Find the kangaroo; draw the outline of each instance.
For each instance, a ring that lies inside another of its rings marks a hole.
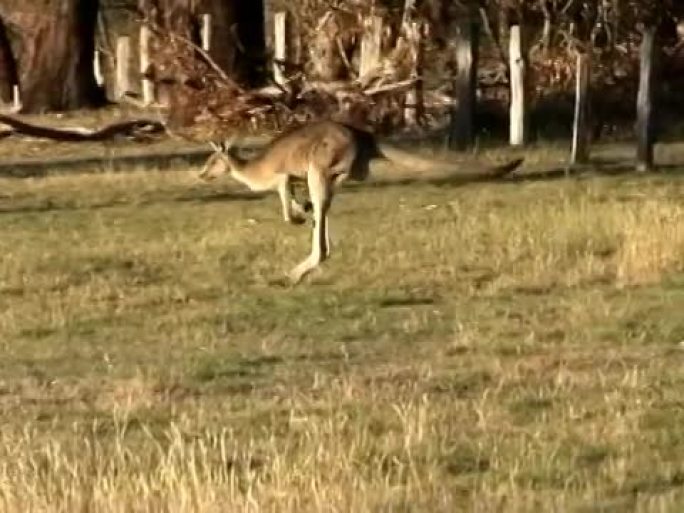
[[[199,175],[206,182],[227,173],[253,191],[277,191],[280,198],[283,218],[287,222],[297,224],[305,222],[307,207],[294,199],[292,180],[306,180],[313,212],[312,243],[310,255],[290,271],[289,278],[293,284],[297,284],[310,272],[330,256],[330,242],[328,224],[328,214],[333,198],[334,188],[347,179],[362,180],[367,179],[371,160],[384,158],[402,167],[423,170],[439,167],[445,168],[445,163],[423,158],[379,142],[372,133],[344,124],[332,121],[319,121],[296,128],[277,137],[256,157],[250,160],[241,159],[231,151],[232,140],[224,144],[212,144],[215,153],[208,159]],[[518,159],[502,166],[489,168],[476,174],[465,172],[465,176],[478,177],[484,176],[501,177],[511,172],[521,164],[524,159]],[[463,175],[465,170],[456,170],[454,174]]]

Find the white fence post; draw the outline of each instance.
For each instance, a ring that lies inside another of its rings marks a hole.
[[[14,84],[12,88],[12,105],[13,103],[12,109],[14,112],[18,112],[21,110],[22,106],[21,100],[20,89],[18,84]]]
[[[140,71],[143,77],[142,80],[142,90],[143,104],[148,106],[154,103],[155,99],[155,89],[153,81],[145,77],[145,73],[149,73],[151,62],[150,49],[152,37],[152,33],[149,27],[145,24],[142,24],[140,31]]]
[[[93,59],[93,69],[96,82],[99,87],[103,87],[105,84],[105,80],[102,68],[101,56],[101,52],[95,49]]]
[[[274,81],[278,84],[282,85],[286,83],[284,64],[287,60],[287,12],[283,11],[274,14],[274,61],[273,65]]]
[[[576,85],[572,148],[571,160],[572,164],[576,164],[585,163],[589,157],[590,132],[589,121],[589,106],[591,58],[588,52],[578,52],[577,56],[576,73]]]
[[[130,92],[130,38],[126,36],[122,36],[117,39],[116,54],[116,98],[121,99],[126,93]]]
[[[526,111],[527,96],[526,87],[526,61],[523,49],[522,30],[521,25],[514,25],[510,27],[510,74],[511,90],[510,113],[510,144],[514,146],[523,145],[527,142]]]
[[[204,51],[209,52],[211,47],[212,29],[212,18],[211,14],[201,14],[201,47]]]

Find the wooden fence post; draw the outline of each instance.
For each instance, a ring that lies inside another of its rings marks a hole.
[[[126,36],[122,36],[117,39],[116,54],[116,98],[121,99],[124,95],[130,91],[130,38]]]
[[[637,100],[637,121],[636,125],[637,137],[637,170],[642,172],[651,170],[653,166],[654,154],[653,111],[653,103],[655,46],[656,27],[649,26],[643,29],[640,53],[640,73],[639,88]]]
[[[147,106],[153,104],[155,100],[154,82],[143,75],[148,72],[151,64],[150,49],[152,37],[152,33],[149,27],[145,24],[142,24],[140,31],[140,71],[143,76],[142,81],[142,90],[143,104]]]
[[[201,14],[201,47],[204,51],[209,52],[211,47],[212,27],[212,19],[211,14]]]
[[[424,118],[424,107],[423,80],[422,76],[424,69],[423,63],[424,57],[423,53],[422,26],[420,22],[413,22],[408,25],[406,35],[412,60],[410,78],[415,80],[415,84],[412,88],[406,95],[405,114],[404,113],[406,125],[415,126]]]
[[[510,113],[510,144],[514,146],[524,145],[527,141],[527,114],[526,109],[527,105],[526,76],[526,60],[523,48],[523,38],[521,24],[510,26],[510,83],[511,90]]]
[[[284,67],[287,60],[287,28],[288,20],[286,11],[282,11],[274,14],[274,37],[273,41],[274,45],[274,61],[273,65],[274,81],[278,84],[282,85],[286,83],[285,71]]]
[[[380,63],[381,51],[381,45],[383,25],[383,19],[378,16],[372,16],[366,20],[366,25],[361,44],[361,52],[359,70],[359,78],[362,80],[377,70]]]
[[[591,57],[589,48],[586,52],[579,51],[577,54],[576,69],[575,105],[574,116],[571,161],[572,165],[586,163],[589,158],[591,132],[589,124],[589,115],[591,72]]]
[[[455,104],[452,109],[449,142],[449,149],[465,150],[474,143],[474,132],[476,104],[479,33],[479,25],[471,19],[461,22],[457,28],[456,49],[457,73],[455,87]]]

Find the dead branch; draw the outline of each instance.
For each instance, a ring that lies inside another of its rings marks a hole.
[[[347,57],[343,43],[339,37],[335,37],[336,45],[341,59],[346,69],[349,76],[353,78],[356,77],[356,73]]]
[[[493,29],[489,13],[485,7],[480,7],[479,11],[484,30],[487,35],[493,43],[499,58],[505,67],[506,81],[510,81],[510,66],[508,57],[503,47],[500,39]]]
[[[225,72],[221,68],[211,57],[208,52],[188,39],[172,32],[168,34],[173,40],[179,41],[191,49],[199,54],[217,75],[227,82],[231,82],[231,80]]]
[[[165,87],[167,103],[164,107],[165,118],[164,125],[170,134],[192,140],[210,140],[225,137],[238,130],[263,129],[286,126],[324,117],[358,121],[381,130],[389,129],[403,123],[404,94],[421,80],[414,69],[413,48],[405,38],[400,39],[392,52],[388,53],[371,76],[364,76],[362,81],[355,73],[348,48],[363,28],[361,13],[333,10],[326,2],[317,6],[326,9],[311,14],[307,19],[319,23],[318,28],[328,24],[333,28],[325,34],[332,43],[331,50],[340,58],[350,80],[312,80],[303,67],[289,77],[285,84],[274,84],[258,89],[247,89],[228,76],[202,49],[182,35],[171,33],[150,23],[155,33],[159,50],[155,54],[152,71],[145,77]],[[443,111],[445,102],[441,99],[429,102],[435,109]],[[305,28],[313,35],[321,33],[314,24]],[[276,64],[287,66],[287,61]]]
[[[363,93],[369,96],[371,96],[383,93],[405,90],[415,85],[420,79],[420,77],[414,77],[398,82],[380,85],[374,87],[370,87],[363,90]]]
[[[122,136],[139,141],[148,139],[150,135],[163,132],[165,128],[161,122],[143,119],[134,120],[110,124],[102,128],[94,130],[74,127],[66,129],[42,126],[26,122],[0,113],[0,123],[12,127],[9,133],[2,131],[2,137],[17,134],[27,135],[33,137],[68,142],[103,141]]]

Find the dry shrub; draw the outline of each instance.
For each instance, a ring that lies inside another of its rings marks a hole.
[[[168,128],[180,136],[194,140],[218,139],[228,136],[234,131],[269,130],[297,125],[313,119],[329,118],[382,132],[402,127],[405,123],[404,108],[406,92],[416,84],[412,76],[415,46],[400,35],[398,16],[394,13],[386,18],[387,26],[383,36],[383,50],[378,69],[360,79],[357,74],[361,37],[365,29],[365,19],[371,12],[378,14],[383,10],[372,9],[363,2],[326,2],[310,0],[295,12],[289,9],[301,34],[293,44],[301,60],[283,62],[288,82],[250,90],[229,76],[182,31],[157,24],[150,18],[146,22],[155,32],[153,64],[144,74],[156,83],[163,103],[168,107]],[[440,124],[449,106],[442,90],[425,92],[426,115],[420,120],[423,124]],[[441,86],[449,81],[441,79]]]
[[[167,105],[167,127],[178,135],[189,139],[210,140],[230,133],[239,128],[244,129],[260,119],[268,112],[278,109],[279,105],[270,102],[268,98],[246,90],[207,59],[195,45],[183,36],[167,31],[155,26],[156,42],[159,48],[155,55],[154,69],[151,74],[164,94]]]

